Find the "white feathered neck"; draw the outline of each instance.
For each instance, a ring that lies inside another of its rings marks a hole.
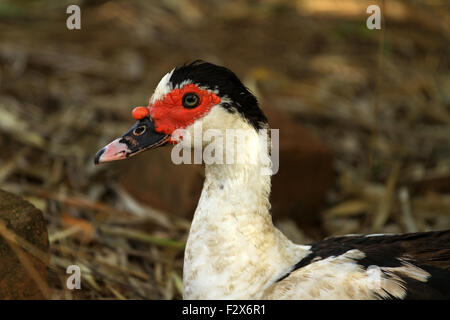
[[[274,227],[269,211],[270,175],[261,175],[262,163],[251,164],[255,153],[263,152],[264,157],[269,160],[267,149],[263,151],[258,133],[255,129],[246,139],[243,158],[245,162],[236,164],[217,164],[205,165],[205,180],[201,196],[192,222],[185,253],[183,278],[185,299],[257,299],[263,294],[263,290],[292,269],[293,265],[309,253],[307,246],[299,246],[292,243],[278,230]],[[220,119],[222,127],[230,128],[253,129],[237,116],[218,108],[210,113],[204,122],[214,126],[214,119]],[[224,155],[231,150],[224,148]]]

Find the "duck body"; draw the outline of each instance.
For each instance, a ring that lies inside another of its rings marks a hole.
[[[392,235],[356,235],[331,238],[311,244],[310,254],[303,258],[294,266],[293,270],[280,279],[265,292],[267,298],[290,299],[302,298],[311,299],[450,299],[450,249],[448,245],[450,241],[450,231],[440,231]],[[295,288],[291,287],[291,283],[299,283]]]
[[[138,122],[126,133],[98,152],[95,163],[123,159],[145,150],[172,143],[185,150],[214,147],[214,158],[219,154],[228,160],[227,156],[239,153],[239,161],[205,161],[205,183],[191,226],[185,251],[183,277],[184,299],[409,299],[450,299],[450,231],[431,232],[397,235],[348,236],[332,238],[308,245],[295,244],[285,237],[273,224],[270,212],[270,174],[265,173],[271,166],[270,150],[264,141],[268,123],[255,98],[229,69],[208,63],[196,62],[176,68],[163,77],[150,100],[149,106],[136,108],[132,114]],[[225,139],[230,130],[242,130],[246,136],[239,142]],[[205,132],[214,132],[214,138],[191,140],[199,127]],[[174,134],[180,128],[183,132]]]

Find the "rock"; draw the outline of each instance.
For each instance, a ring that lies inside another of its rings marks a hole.
[[[320,224],[318,211],[333,180],[332,155],[327,146],[317,137],[308,130],[277,109],[264,107],[264,111],[268,117],[271,128],[280,128],[280,165],[278,173],[273,177],[271,198],[273,215],[275,219],[289,217],[295,221],[303,230],[308,230],[309,235],[314,237],[318,233],[312,230]],[[166,212],[191,219],[199,198],[203,181],[203,168],[199,166],[173,164],[170,158],[170,147],[164,147],[144,154],[119,163],[120,169],[120,182],[131,195],[142,202]]]
[[[46,282],[47,275],[48,253],[49,248],[48,237],[46,226],[42,212],[26,201],[15,195],[0,190],[0,221],[4,223],[9,232],[14,233],[45,253],[45,258],[47,262],[43,262],[30,253],[21,248],[24,255],[33,267],[38,275]],[[0,299],[41,299],[45,298],[38,287],[4,237],[0,233]]]

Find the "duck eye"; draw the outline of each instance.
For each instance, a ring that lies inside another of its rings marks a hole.
[[[194,108],[198,106],[200,102],[200,99],[198,95],[193,93],[188,93],[183,96],[182,103],[184,108],[188,108],[189,109]]]
[[[134,129],[133,133],[135,136],[139,136],[143,134],[146,130],[146,126],[141,126],[137,127],[136,129]]]

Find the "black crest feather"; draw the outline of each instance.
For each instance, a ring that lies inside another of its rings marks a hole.
[[[213,90],[217,90],[219,96],[228,98],[233,102],[229,103],[222,103],[222,106],[230,112],[237,112],[253,126],[257,130],[263,128],[267,125],[267,119],[262,111],[259,107],[256,97],[248,90],[234,73],[226,67],[220,66],[200,60],[196,60],[192,62],[175,68],[170,79],[174,86],[178,85],[187,80],[191,80],[195,84]]]

